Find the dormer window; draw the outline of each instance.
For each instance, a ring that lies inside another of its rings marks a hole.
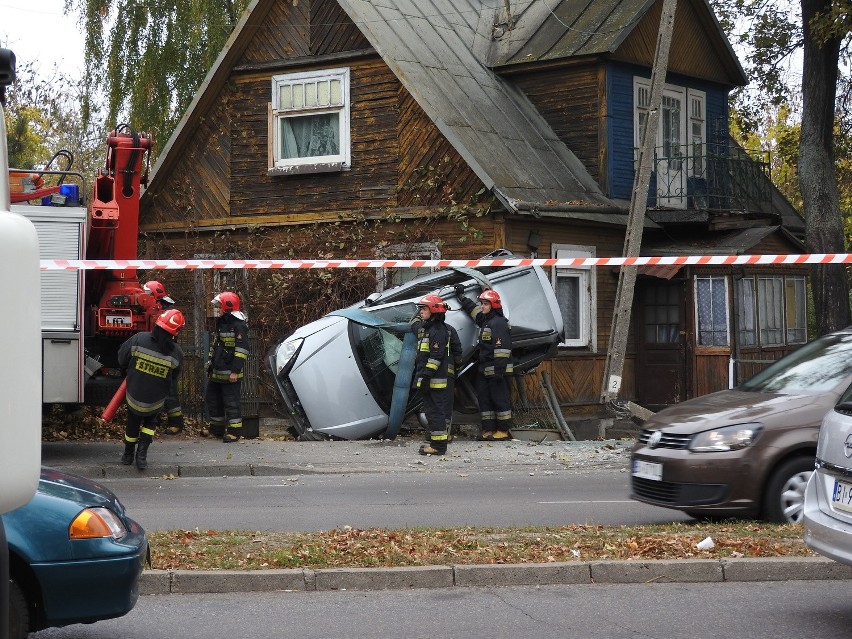
[[[346,170],[350,168],[349,68],[277,75],[272,77],[272,84],[270,130],[271,148],[269,173],[275,175],[314,173]]]

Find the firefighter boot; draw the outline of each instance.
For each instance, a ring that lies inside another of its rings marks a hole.
[[[151,439],[140,439],[136,453],[135,460],[136,466],[138,470],[144,470],[148,467],[147,456],[148,449],[151,443]]]
[[[134,458],[134,454],[136,445],[135,442],[129,442],[125,441],[125,447],[124,452],[121,458],[121,463],[124,465],[132,465]]]
[[[447,451],[447,439],[439,440],[432,439],[430,443],[422,445],[419,450],[419,454],[428,456],[431,455],[445,455]]]

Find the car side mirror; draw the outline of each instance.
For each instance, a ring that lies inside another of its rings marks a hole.
[[[366,298],[364,304],[368,307],[374,305],[379,298],[380,298],[381,294],[376,292],[370,295]]]

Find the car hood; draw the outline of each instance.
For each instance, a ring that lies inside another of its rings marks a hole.
[[[121,514],[122,510],[115,495],[107,488],[82,476],[74,475],[50,468],[42,468],[37,494],[43,496],[67,501],[74,502],[82,508],[105,506]]]
[[[813,422],[818,423],[837,400],[837,393],[813,395],[791,395],[734,390],[721,391],[683,402],[669,407],[650,417],[642,426],[646,429],[664,429],[668,432],[680,434],[692,434],[723,426],[752,422],[758,422],[775,426],[804,426]]]
[[[127,517],[123,507],[113,493],[103,486],[83,477],[48,468],[42,468],[41,476],[36,493],[31,501],[17,509],[2,515],[10,548],[30,563],[65,561],[83,556],[97,548],[97,539],[90,544],[72,544],[68,536],[68,526],[80,512],[89,507],[107,507],[119,515],[132,532],[144,533],[137,523]]]

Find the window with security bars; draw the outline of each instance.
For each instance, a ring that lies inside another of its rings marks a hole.
[[[333,171],[349,168],[350,163],[349,80],[349,70],[344,68],[312,72],[277,75],[272,77],[272,91],[270,129],[271,149],[270,168],[295,173]]]
[[[697,327],[697,346],[716,347],[729,345],[727,289],[727,278],[723,276],[696,276],[695,282],[696,317]]]

